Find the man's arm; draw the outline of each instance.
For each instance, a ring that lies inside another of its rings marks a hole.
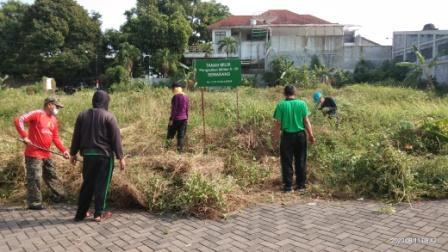
[[[271,139],[273,147],[273,148],[277,148],[279,144],[281,128],[281,124],[278,120],[274,120],[274,121],[271,133]]]
[[[22,115],[16,118],[15,118],[14,122],[16,129],[19,134],[21,138],[25,140],[25,142],[30,143],[28,137],[28,133],[26,129],[25,128],[25,123],[29,123],[35,120],[38,115],[40,112],[37,110]]]
[[[59,137],[59,129],[58,131],[59,126],[57,122],[54,128],[52,134],[53,132],[53,142],[58,149],[64,154],[64,158],[69,159],[70,157],[69,153],[65,147],[64,146],[62,142]]]
[[[177,108],[177,100],[176,96],[174,96],[172,97],[171,106],[171,111],[169,121],[170,119],[170,124],[171,126],[172,122],[174,119]]]
[[[305,129],[307,133],[308,139],[312,145],[316,141],[314,136],[313,133],[312,126],[308,116],[304,118]]]
[[[186,110],[187,120],[189,117],[189,98],[190,97],[186,96]]]
[[[122,148],[121,134],[118,125],[117,121],[115,117],[111,117],[113,118],[109,121],[110,135],[111,133],[111,140],[112,148],[115,154],[117,159],[119,159],[120,169],[121,171],[125,170],[125,163],[124,156]]]
[[[77,164],[76,163],[77,158],[77,154],[80,149],[81,129],[81,115],[82,114],[78,115],[75,125],[74,131],[73,133],[72,140],[70,148],[70,156],[71,156],[70,160],[73,165]]]

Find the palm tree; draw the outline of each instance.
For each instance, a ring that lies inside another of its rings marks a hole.
[[[165,48],[157,51],[155,55],[155,58],[157,66],[160,72],[162,73],[163,77],[167,77],[169,75],[173,75],[177,70],[178,57],[177,55],[170,52],[169,49]]]
[[[140,50],[136,47],[132,45],[127,42],[125,42],[119,45],[118,60],[121,65],[124,66],[127,71],[128,75],[132,78],[132,71],[135,63],[140,57]]]
[[[417,85],[419,81],[423,80],[426,84],[426,88],[429,89],[435,88],[434,87],[432,72],[433,68],[438,65],[436,57],[428,61],[425,58],[417,48],[416,46],[413,46],[413,50],[416,56],[417,60],[415,63],[409,62],[400,62],[396,64],[399,66],[409,67],[410,71],[404,81],[405,83],[409,83],[413,85]]]
[[[226,37],[224,38],[218,42],[219,47],[217,48],[220,50],[224,50],[226,53],[228,58],[229,56],[229,54],[236,53],[236,40],[232,37]]]

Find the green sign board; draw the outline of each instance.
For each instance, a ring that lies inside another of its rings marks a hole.
[[[241,85],[241,63],[239,59],[219,59],[215,60],[196,60],[196,79],[199,87],[226,86],[235,87]]]

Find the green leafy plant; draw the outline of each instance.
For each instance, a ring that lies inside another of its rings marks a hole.
[[[237,45],[237,44],[236,40],[232,37],[226,37],[219,41],[218,42],[218,50],[222,51],[223,50],[224,50],[227,56],[228,58],[230,54],[236,53]]]
[[[420,51],[418,50],[416,46],[413,46],[413,52],[415,53],[417,60],[415,63],[411,62],[401,62],[397,63],[398,66],[409,67],[410,71],[404,81],[410,85],[410,86],[417,87],[422,80],[425,84],[425,88],[430,89],[434,89],[434,82],[432,74],[432,71],[435,66],[437,66],[437,58],[430,59],[432,60],[427,61]]]
[[[192,213],[198,215],[214,215],[226,208],[225,194],[229,193],[232,189],[232,180],[220,178],[218,177],[209,179],[199,173],[195,172],[189,176],[181,190],[174,200],[176,205],[185,213]]]
[[[241,158],[238,154],[234,153],[227,158],[224,169],[224,173],[233,176],[236,180],[239,185],[244,188],[248,186],[262,184],[271,174],[270,170],[264,168],[253,162],[247,162],[246,159]]]

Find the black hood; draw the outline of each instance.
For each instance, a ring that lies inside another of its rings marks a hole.
[[[99,91],[96,91],[92,99],[92,102],[93,108],[101,108],[107,110],[109,110],[108,109],[110,98],[107,92],[102,90],[97,90]]]

